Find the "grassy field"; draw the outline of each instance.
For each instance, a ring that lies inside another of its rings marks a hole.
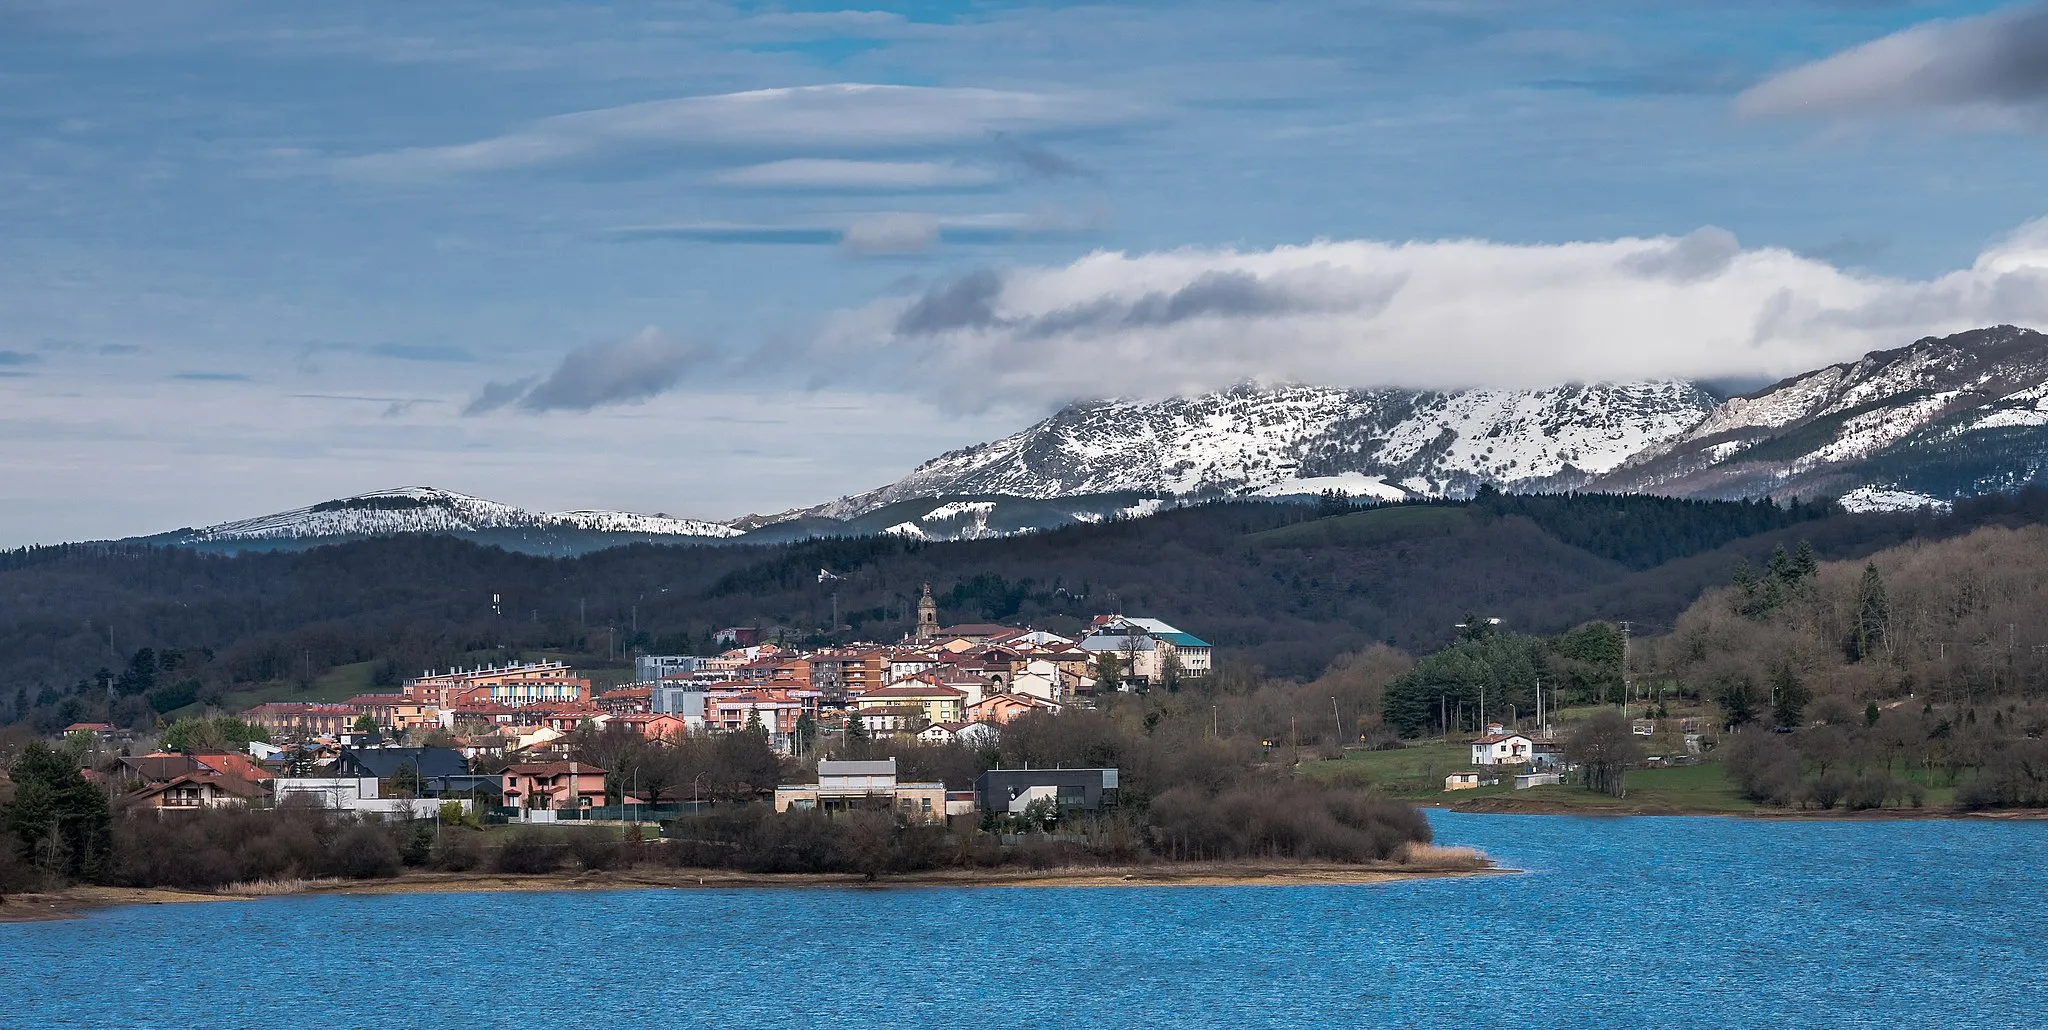
[[[300,691],[292,681],[278,680],[251,685],[224,695],[219,708],[224,712],[237,713],[266,702],[275,701],[308,702],[338,702],[357,695],[376,691],[371,682],[372,662],[363,662],[335,667],[316,679],[310,689]],[[203,715],[207,707],[201,702],[168,712],[164,717],[166,723],[181,717]]]
[[[1304,765],[1303,774],[1322,779],[1349,778],[1372,784],[1388,794],[1416,801],[1499,810],[1577,810],[1618,813],[1667,811],[1710,813],[1738,813],[1755,811],[1757,806],[1741,797],[1718,763],[1634,770],[1627,775],[1627,798],[1615,798],[1571,785],[1542,786],[1516,791],[1509,776],[1498,785],[1451,792],[1443,791],[1443,778],[1452,772],[1471,771],[1469,746],[1464,741],[1439,739],[1396,750],[1350,752],[1340,759]]]

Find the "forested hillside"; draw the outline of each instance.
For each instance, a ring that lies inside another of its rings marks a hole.
[[[1676,620],[1674,631],[1641,647],[1635,668],[1653,691],[1668,688],[1719,704],[1730,774],[1753,800],[1769,803],[1869,807],[1903,798],[1917,804],[1928,788],[1951,789],[1962,807],[2048,806],[2048,608],[2048,526],[1987,525],[1958,538],[1914,541],[1852,562],[1818,562],[1796,551],[1775,554],[1762,566],[1737,565],[1729,583],[1710,591]]]
[[[892,640],[904,632],[921,583],[933,583],[946,621],[1002,620],[1072,630],[1087,616],[1113,609],[1162,616],[1218,644],[1225,664],[1287,678],[1313,679],[1338,655],[1386,643],[1419,655],[1443,646],[1468,610],[1500,617],[1510,632],[1560,633],[1592,618],[1634,619],[1645,633],[1667,626],[1708,586],[1724,583],[1738,555],[1760,563],[1775,546],[1809,539],[1822,559],[1853,559],[1906,540],[1951,535],[1988,522],[2040,522],[2048,508],[2042,496],[1972,502],[1952,514],[1846,515],[1827,505],[1795,507],[1609,496],[1525,498],[1486,494],[1470,502],[1355,508],[1342,502],[1208,504],[1140,519],[997,540],[935,544],[879,536],[764,547],[634,546],[564,560],[524,555],[442,538],[389,538],[291,553],[215,556],[174,549],[66,547],[17,552],[0,560],[0,652],[11,657],[0,685],[0,710],[44,724],[109,715],[130,723],[256,684],[309,684],[334,666],[374,662],[374,685],[392,685],[428,666],[549,651],[583,664],[621,663],[631,650],[697,651],[718,626],[758,626],[792,641]]]

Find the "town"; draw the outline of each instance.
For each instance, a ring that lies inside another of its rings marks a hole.
[[[425,670],[392,693],[363,694],[340,702],[265,701],[237,714],[249,740],[161,740],[158,750],[132,755],[111,724],[75,724],[65,736],[105,747],[106,757],[84,773],[119,796],[166,813],[231,806],[259,808],[293,804],[388,819],[452,818],[499,822],[653,821],[706,807],[705,783],[676,783],[638,762],[626,769],[588,760],[595,741],[619,750],[669,747],[723,735],[748,735],[791,767],[817,770],[813,784],[751,783],[748,799],[723,790],[724,800],[772,802],[775,812],[881,807],[930,823],[961,816],[1018,817],[1047,810],[1101,812],[1116,805],[1117,769],[994,769],[967,783],[900,781],[891,743],[974,746],[991,742],[997,729],[1026,715],[1092,708],[1100,694],[1169,689],[1211,675],[1215,660],[1209,643],[1162,620],[1113,614],[1095,617],[1079,637],[995,624],[942,625],[928,584],[918,605],[915,628],[900,641],[802,650],[759,639],[755,630],[735,627],[715,635],[728,649],[713,655],[637,655],[632,682],[597,692],[590,678],[558,660]]]

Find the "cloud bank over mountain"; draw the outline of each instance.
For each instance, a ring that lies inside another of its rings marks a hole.
[[[1426,242],[1328,241],[1258,250],[1192,248],[1148,253],[1096,252],[1064,265],[987,267],[830,317],[806,357],[807,367],[921,367],[915,380],[955,396],[1055,402],[1085,396],[1159,396],[1213,389],[1244,381],[1293,381],[1337,386],[1532,387],[1560,382],[1782,376],[1930,335],[1997,323],[2048,324],[2048,220],[2030,223],[1981,253],[1969,267],[1927,279],[1890,278],[1849,270],[1778,247],[1744,248],[1731,233],[1710,227],[1684,235],[1538,246],[1467,240]],[[960,377],[973,377],[974,391],[953,390]]]

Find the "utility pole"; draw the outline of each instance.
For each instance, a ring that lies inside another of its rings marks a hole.
[[[1621,666],[1621,674],[1623,691],[1622,714],[1626,717],[1629,702],[1631,698],[1628,674],[1628,665],[1632,622],[1623,620],[1618,623],[1623,632],[1623,650]]]
[[[1337,697],[1331,696],[1333,715],[1333,719],[1337,732],[1337,738],[1340,750],[1344,742],[1344,732],[1340,714],[1338,708]]]

